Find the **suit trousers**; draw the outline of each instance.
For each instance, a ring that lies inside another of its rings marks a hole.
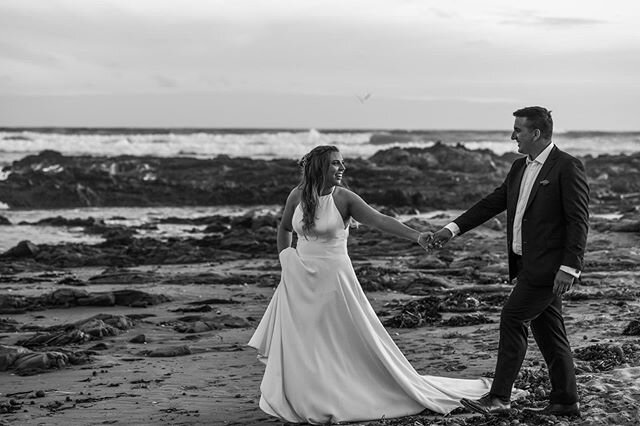
[[[490,393],[505,400],[510,400],[511,391],[526,354],[528,343],[528,329],[530,325],[534,337],[548,367],[552,389],[550,395],[550,403],[571,404],[578,401],[574,362],[571,348],[566,333],[562,312],[562,299],[553,293],[553,286],[533,285],[520,276],[501,312],[499,346],[494,379]]]

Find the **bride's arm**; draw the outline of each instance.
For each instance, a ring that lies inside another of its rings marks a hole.
[[[277,236],[277,247],[278,253],[291,246],[292,240],[292,217],[296,207],[300,200],[300,191],[297,187],[292,190],[287,199],[281,220],[278,227]]]
[[[358,222],[399,237],[414,241],[418,241],[420,232],[405,225],[396,219],[379,212],[369,205],[358,195],[348,190],[343,192],[346,199],[347,199],[348,213],[352,217]]]

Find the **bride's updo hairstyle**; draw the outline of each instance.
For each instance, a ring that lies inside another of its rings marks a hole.
[[[325,175],[329,165],[329,157],[331,152],[339,152],[337,147],[329,145],[322,145],[316,147],[308,153],[302,157],[299,163],[302,173],[301,181],[299,186],[302,190],[301,205],[303,213],[303,230],[305,235],[311,230],[315,222],[315,215],[319,197],[325,183]]]

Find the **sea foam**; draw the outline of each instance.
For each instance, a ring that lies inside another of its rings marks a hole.
[[[448,144],[461,144],[470,149],[487,149],[499,154],[516,151],[516,143],[510,140],[510,131],[366,131],[277,130],[215,129],[211,130],[163,129],[77,129],[8,130],[0,131],[0,165],[6,165],[29,154],[36,154],[44,150],[55,150],[67,155],[116,156],[122,155],[145,156],[210,158],[219,155],[260,159],[284,158],[297,159],[317,145],[337,145],[346,158],[368,158],[377,151],[396,146],[426,148],[437,142]],[[640,133],[588,132],[558,132],[554,137],[554,142],[563,149],[575,155],[626,154],[640,151]]]

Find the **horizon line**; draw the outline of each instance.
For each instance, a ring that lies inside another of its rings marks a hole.
[[[385,132],[457,132],[510,133],[512,129],[502,129],[444,128],[395,128],[373,127],[369,128],[331,127],[285,127],[281,126],[267,127],[234,127],[224,126],[220,127],[202,126],[76,126],[42,125],[44,126],[0,126],[0,131],[39,131],[74,130],[78,131],[95,130],[105,130],[109,131],[124,130],[134,130],[146,132],[157,130],[179,131],[183,132],[206,131],[225,131],[229,133],[295,131],[306,132],[314,130],[321,132],[370,132],[374,131]],[[582,133],[640,133],[640,129],[636,130],[608,130],[583,129],[579,130],[556,130],[553,134]]]

